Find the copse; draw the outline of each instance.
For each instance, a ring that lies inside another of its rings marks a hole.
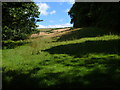
[[[3,2],[2,5],[2,39],[5,40],[14,40],[14,41],[18,40],[22,40],[27,38],[28,36],[29,35],[36,32],[37,31],[36,28],[37,27],[36,24],[37,21],[41,21],[36,19],[40,17],[39,16],[40,12],[38,10],[38,6],[33,2]]]
[[[73,26],[77,28],[80,27],[85,27],[92,26],[104,28],[118,31],[120,29],[119,25],[120,27],[119,19],[120,21],[119,15],[120,17],[120,3],[114,2],[103,2],[105,3],[101,2],[76,2],[72,7],[68,13],[70,15],[71,19],[71,23],[73,23]]]

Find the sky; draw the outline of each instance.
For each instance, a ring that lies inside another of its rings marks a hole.
[[[40,28],[58,28],[67,27],[71,27],[74,25],[70,24],[70,21],[71,19],[67,12],[69,11],[72,6],[74,2],[34,2],[38,5],[40,13],[39,18],[39,19],[44,21],[40,22],[37,23],[39,29]]]

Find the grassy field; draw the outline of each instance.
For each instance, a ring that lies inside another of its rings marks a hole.
[[[114,88],[119,88],[120,86],[120,51],[118,47],[120,46],[120,37],[117,33],[113,33],[109,31],[106,31],[102,29],[94,28],[82,28],[80,29],[72,29],[71,32],[65,34],[61,36],[57,37],[40,38],[30,39],[31,43],[26,44],[22,46],[19,46],[13,49],[6,49],[2,50],[2,55],[3,81],[3,88],[101,88],[105,87]]]

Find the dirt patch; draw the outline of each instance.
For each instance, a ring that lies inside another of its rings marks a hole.
[[[42,32],[41,32],[37,34],[32,34],[31,37],[37,37],[41,36],[48,37],[53,37],[58,36],[65,33],[70,31],[70,28],[64,28],[66,29],[61,29],[53,30],[52,33]]]
[[[71,28],[67,28],[65,29],[61,29],[53,30],[53,32],[62,32],[67,31]]]

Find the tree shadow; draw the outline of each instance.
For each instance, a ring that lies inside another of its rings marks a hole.
[[[3,85],[2,88],[5,89],[9,89],[7,88],[11,89],[9,88],[17,89],[32,88],[38,88],[39,84],[38,86],[39,80],[41,80],[41,78],[37,79],[38,78],[32,78],[31,75],[32,73],[36,73],[39,69],[40,71],[40,68],[34,68],[34,69],[29,71],[29,73],[26,73],[26,74],[18,70],[10,70],[6,72],[4,71],[4,67],[3,70],[3,78],[2,76],[3,80],[2,78]],[[8,79],[11,78],[11,80]]]
[[[97,28],[82,28],[74,31],[72,31],[61,36],[57,41],[61,41],[72,40],[78,39],[86,37],[93,37],[100,36],[107,35],[111,33],[111,31],[106,30]],[[112,32],[114,34],[116,34],[118,33]]]
[[[43,69],[41,66],[46,66],[48,65],[44,62],[49,62],[49,60],[46,60],[38,64],[41,64],[28,71],[28,73],[23,73],[22,71],[18,70],[19,71],[15,70],[4,71],[5,69],[4,67],[3,70],[3,89],[8,88],[23,88],[21,89],[28,88],[106,88],[110,87],[113,88],[119,88],[120,74],[120,62],[119,58],[114,58],[116,57],[108,56],[110,57],[89,58],[89,60],[86,59],[85,58],[84,63],[80,63],[81,61],[81,59],[80,59],[76,61],[70,60],[70,62],[75,64],[75,62],[79,61],[77,62],[79,63],[75,65],[71,64],[67,65],[62,62],[58,62],[59,64],[63,64],[61,65],[67,67],[71,67],[73,68],[69,70],[64,72],[63,71],[59,72],[45,71],[44,75],[43,73],[42,75],[41,73],[37,76],[32,77],[32,75],[36,75],[37,72]],[[120,54],[119,45],[120,45],[119,40],[120,42],[119,38],[118,40],[100,41],[89,41],[82,43],[74,44],[62,45],[50,48],[51,49],[44,50],[52,54],[67,54],[77,57],[81,57],[86,54],[92,53],[96,53],[115,54]],[[8,77],[12,77],[11,81],[10,82],[5,79]],[[55,63],[51,64],[54,65],[54,64]]]
[[[120,66],[120,60],[113,57],[106,57],[108,58],[104,58],[101,60],[96,58],[96,60],[95,60],[91,58],[89,61],[89,63],[85,63],[89,65],[92,64],[96,64],[97,62],[97,65],[93,67],[89,67],[89,68],[93,68],[94,69],[87,74],[85,75],[84,76],[83,78],[84,80],[89,82],[89,84],[87,84],[87,87],[91,87],[98,88],[102,87],[106,88],[104,87],[115,88],[119,88],[120,72],[119,74]]]
[[[103,41],[99,40],[101,41],[87,41],[83,43],[70,44],[66,45],[62,45],[53,47],[49,49],[43,50],[49,52],[51,54],[66,54],[77,57],[82,57],[84,55],[92,53],[99,53],[114,54],[120,54],[120,49],[119,51],[120,42],[119,44],[120,40],[118,39],[116,40]]]
[[[81,66],[79,66],[79,68],[75,66],[73,69],[67,72],[64,72],[64,74],[58,74],[57,77],[55,73],[50,73],[47,75],[52,77],[50,78],[53,79],[53,78],[59,80],[59,83],[55,83],[57,84],[51,87],[54,88],[120,88],[119,83],[120,77],[120,73],[116,70],[120,70],[120,60],[118,59],[113,58],[109,57],[110,58],[103,58],[103,62],[99,61],[100,60],[96,58],[97,60],[90,59],[89,61],[90,61],[89,63],[86,62],[85,65]],[[91,62],[91,63],[95,65],[94,66],[93,67],[89,67],[90,63]],[[83,70],[80,68],[84,68],[83,67],[87,69]],[[105,60],[105,59],[110,59],[106,61]],[[97,63],[97,64],[96,66],[95,64]],[[103,65],[102,66],[102,67],[99,66]]]
[[[120,66],[120,60],[112,57],[102,58],[103,59],[101,62],[100,58],[96,58],[96,60],[92,58],[88,61],[89,60],[85,60],[85,62],[83,66],[75,66],[70,70],[66,72],[46,72],[45,75],[41,75],[40,73],[40,77],[31,77],[31,74],[35,74],[38,71],[42,69],[40,68],[35,68],[31,70],[30,70],[28,74],[25,74],[19,71],[9,71],[5,73],[3,73],[3,89],[14,88],[12,89],[17,89],[34,88],[32,89],[39,88],[120,88],[119,84],[120,78],[120,72],[119,74]],[[6,76],[12,76],[12,80],[9,83],[4,80]],[[90,67],[89,66],[90,64],[94,64],[94,66]],[[49,86],[48,83],[54,83],[54,84]],[[102,66],[102,67],[99,66],[103,65]],[[48,81],[47,83],[45,82]]]

